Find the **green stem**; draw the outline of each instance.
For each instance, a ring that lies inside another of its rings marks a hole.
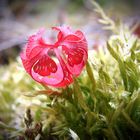
[[[139,132],[140,132],[140,128],[135,124],[136,123],[132,121],[130,117],[126,114],[124,110],[122,110],[122,114],[123,116],[126,120],[129,125],[133,128]]]
[[[108,138],[110,140],[117,140],[117,138],[114,133],[111,127],[110,127],[107,129],[103,130],[105,134]]]
[[[96,109],[96,105],[97,101],[95,96],[96,88],[96,83],[92,69],[89,62],[87,62],[86,66],[86,70],[92,85],[91,84],[92,88],[92,92],[91,90],[90,95],[94,103],[94,112]]]
[[[90,79],[92,84],[92,89],[94,93],[96,90],[96,83],[92,69],[89,62],[87,62],[86,67],[87,73]]]

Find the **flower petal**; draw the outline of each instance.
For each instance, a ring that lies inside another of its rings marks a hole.
[[[51,28],[57,31],[59,31],[58,38],[59,41],[60,39],[61,38],[63,37],[63,38],[71,34],[73,34],[72,29],[71,31],[70,27],[66,26],[62,26],[58,27],[53,27]]]
[[[45,85],[48,85],[56,87],[56,85],[60,83],[63,79],[64,77],[63,70],[60,64],[56,64],[51,58],[42,58],[40,62],[39,61],[40,65],[39,65],[40,67],[36,70],[38,70],[37,73],[35,69],[34,69],[36,65],[33,67],[32,72],[32,76],[36,81],[41,82]],[[44,66],[43,68],[44,64],[46,64],[45,69]],[[45,59],[46,63],[41,61],[44,61]],[[42,64],[43,62],[43,66]]]
[[[44,41],[43,43],[42,37],[45,31],[45,29],[40,29],[36,34],[29,37],[28,42],[26,46],[26,56],[29,58],[31,58],[35,56],[42,51],[43,48],[41,47],[46,44],[45,43]]]
[[[62,48],[64,52],[66,57],[67,67],[72,74],[76,76],[78,76],[81,72],[83,68],[85,65],[86,61],[88,57],[87,50],[87,42],[82,32],[81,31],[77,31],[76,30],[75,35],[69,35],[61,42]]]
[[[55,49],[55,51],[56,55],[59,60],[60,63],[63,70],[64,77],[62,81],[58,84],[55,86],[59,87],[63,87],[68,85],[72,83],[73,81],[72,75],[69,70],[66,66],[65,62],[64,61],[60,55],[59,51]]]
[[[83,68],[84,67],[88,56],[87,57],[87,52],[83,49],[81,48],[79,48],[72,51],[69,51],[67,59],[67,66],[69,70],[73,75],[78,76],[81,72]]]
[[[37,61],[40,56],[38,55],[35,56],[37,57],[30,59],[27,58],[25,53],[21,53],[20,56],[24,67],[27,73],[31,74],[31,71],[32,67],[36,61]]]
[[[55,62],[46,55],[43,55],[36,63],[33,67],[34,71],[35,72],[42,76],[47,76],[51,74],[49,73],[55,73],[57,70],[57,66]]]

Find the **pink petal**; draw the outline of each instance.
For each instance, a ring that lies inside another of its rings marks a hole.
[[[31,74],[31,70],[33,65],[39,57],[39,55],[36,56],[36,58],[30,59],[28,59],[25,55],[25,53],[21,53],[20,56],[24,67],[27,72],[27,73]]]
[[[57,31],[59,31],[58,36],[58,41],[61,41],[59,40],[67,36],[68,35],[73,34],[72,29],[71,31],[70,27],[66,26],[62,26],[58,27],[53,27],[51,28]]]
[[[69,52],[67,60],[67,66],[69,70],[73,75],[78,76],[81,72],[83,68],[84,67],[88,56],[87,57],[87,52],[83,49],[79,48],[75,50],[74,50],[71,52]]]
[[[57,83],[56,87],[63,87],[68,85],[72,83],[73,81],[72,75],[66,66],[65,62],[64,61],[60,55],[58,51],[58,50],[55,49],[55,50],[57,57],[58,58],[60,63],[63,70],[64,77],[62,81],[58,84]]]
[[[87,50],[87,42],[82,32],[78,31],[77,32],[76,30],[75,35],[69,35],[66,37],[65,38],[61,43],[62,47],[63,45],[62,49],[63,49],[65,54],[66,54],[67,67],[72,74],[76,76],[78,76],[81,72],[83,68],[85,65],[86,61],[88,57]]]
[[[43,48],[41,47],[46,44],[45,43],[44,41],[43,43],[42,37],[45,31],[44,29],[40,29],[36,34],[29,37],[28,42],[26,46],[26,56],[32,58],[33,57],[42,51]],[[33,53],[31,52],[34,51]]]
[[[36,81],[41,82],[45,85],[51,85],[49,86],[59,87],[55,85],[57,85],[62,81],[64,77],[63,70],[60,64],[56,64],[51,58],[47,58],[48,59],[46,62],[46,57],[44,60],[44,57],[42,60],[41,58],[40,65],[41,65],[38,72],[35,71],[33,67],[32,72],[32,76]],[[46,65],[46,66],[44,69],[43,67],[45,63]],[[45,62],[41,62],[42,61],[44,61],[45,60]]]
[[[66,36],[63,40],[64,40],[68,42],[76,42],[81,40],[78,36],[74,35],[70,35]]]
[[[34,68],[33,66],[34,72],[35,72],[42,76],[47,76],[51,74],[49,73],[55,73],[57,70],[57,66],[55,62],[46,55],[43,55],[34,66]]]
[[[68,62],[70,66],[74,66],[74,64],[78,64],[81,63],[81,62],[83,59],[84,52],[81,50],[79,49],[75,50],[77,49],[73,50],[70,50],[68,54]]]
[[[55,27],[52,29],[54,29],[59,31],[59,37],[61,34],[61,39],[59,43],[59,45],[62,45],[62,50],[63,50],[65,54],[64,55],[66,56],[66,60],[67,64],[65,64],[67,67],[68,71],[70,71],[70,73],[76,76],[78,76],[81,72],[83,68],[85,65],[86,61],[88,57],[87,50],[87,42],[84,35],[81,31],[77,30],[76,32],[72,31],[69,27],[63,26],[61,27]],[[59,38],[58,36],[58,42],[59,40],[60,36]]]

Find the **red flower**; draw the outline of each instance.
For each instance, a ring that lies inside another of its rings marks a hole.
[[[53,27],[52,29],[58,32],[56,42],[54,36],[48,37],[47,37],[49,33],[48,31],[46,35],[45,33],[45,29],[41,29],[38,33],[29,37],[28,42],[25,47],[25,49],[21,54],[21,56],[22,62],[26,71],[31,75],[33,79],[45,85],[50,85],[56,87],[62,87],[68,85],[73,82],[73,76],[78,76],[81,72],[86,62],[88,56],[87,51],[87,42],[82,32],[78,30],[79,31],[74,31],[68,27],[63,26],[61,27]]]

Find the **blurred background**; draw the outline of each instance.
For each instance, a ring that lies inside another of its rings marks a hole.
[[[13,60],[18,56],[21,49],[26,42],[29,35],[38,29],[42,27],[51,28],[49,27],[62,25],[64,24],[72,26],[74,28],[80,28],[86,34],[89,45],[89,49],[97,49],[97,44],[104,44],[105,40],[106,40],[110,33],[106,31],[102,30],[102,26],[98,23],[97,18],[98,20],[98,16],[93,10],[94,8],[90,1],[91,0],[21,0],[0,0],[0,67],[4,64],[8,64],[9,60]],[[139,11],[140,1],[138,0],[96,0],[103,8],[109,17],[110,16],[114,21],[120,19],[127,24],[131,26],[135,23],[139,21],[140,9]]]

